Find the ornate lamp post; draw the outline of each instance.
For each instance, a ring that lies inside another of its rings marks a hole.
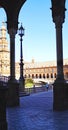
[[[19,78],[20,84],[20,91],[23,92],[24,92],[24,88],[25,90],[24,86],[24,82],[23,69],[23,65],[24,65],[23,61],[23,57],[22,44],[23,39],[22,38],[24,35],[24,29],[21,23],[21,27],[19,29],[20,42],[20,80]]]

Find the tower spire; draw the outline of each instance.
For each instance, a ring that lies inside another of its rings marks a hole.
[[[5,51],[3,50],[7,51],[8,49],[8,44],[6,34],[7,31],[6,30],[5,22],[2,22],[2,26],[0,30],[0,50],[1,50]]]
[[[6,31],[5,22],[2,22],[1,34],[1,38],[4,39],[6,39]]]

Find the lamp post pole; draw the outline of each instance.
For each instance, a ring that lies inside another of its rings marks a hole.
[[[20,42],[20,80],[19,78],[20,86],[20,92],[24,92],[24,88],[25,90],[24,86],[24,82],[23,69],[23,64],[24,66],[23,60],[23,56],[22,43],[23,39],[22,38],[24,35],[24,29],[21,23],[21,27],[19,29]]]

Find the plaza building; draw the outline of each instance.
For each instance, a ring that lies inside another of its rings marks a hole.
[[[33,58],[32,62],[26,62],[24,65],[24,73],[26,78],[31,78],[35,80],[33,81],[43,81],[50,82],[54,82],[54,80],[55,80],[57,75],[57,71],[56,62],[54,61],[40,62],[35,62]],[[64,67],[63,65],[64,72],[64,76],[67,81],[68,79],[68,59],[65,59],[64,62]]]
[[[49,82],[54,82],[55,78],[56,80],[57,72],[56,61],[50,61],[44,62],[46,61],[42,62],[35,62],[35,61],[33,58],[31,62],[25,62],[24,60],[24,77],[27,78],[31,78],[36,82],[40,81]],[[8,78],[10,75],[10,52],[8,48],[8,43],[6,33],[7,35],[7,31],[5,26],[3,22],[2,25],[2,26],[0,30],[0,79],[8,80]],[[64,76],[67,81],[68,79],[68,59],[64,59],[63,68],[64,72]],[[19,79],[20,75],[20,62],[16,62],[15,65],[15,75],[17,80]]]

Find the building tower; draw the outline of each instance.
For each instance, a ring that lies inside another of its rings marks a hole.
[[[0,30],[0,76],[9,76],[10,74],[9,75],[10,71],[9,72],[10,69],[9,64],[10,60],[10,56],[9,58],[10,54],[8,53],[10,53],[8,49],[8,43],[6,37],[6,29],[5,24],[6,23],[2,22],[2,26]]]

